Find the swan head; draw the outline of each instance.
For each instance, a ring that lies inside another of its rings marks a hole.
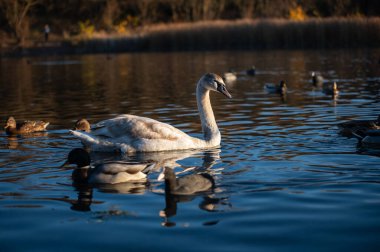
[[[199,84],[204,88],[208,90],[210,90],[221,93],[227,97],[230,98],[232,98],[231,94],[229,93],[223,80],[219,75],[212,73],[207,73],[200,79]]]

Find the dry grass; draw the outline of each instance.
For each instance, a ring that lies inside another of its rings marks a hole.
[[[341,48],[380,47],[380,18],[328,18],[326,19],[310,19],[303,21],[292,21],[281,19],[244,20],[234,21],[215,21],[191,23],[184,23],[165,25],[157,25],[146,27],[135,35],[123,36],[115,36],[111,38],[86,40],[85,45],[104,51],[139,51],[143,50],[156,51],[197,50],[254,49],[296,49],[323,48]]]
[[[155,50],[175,50],[230,49],[265,49],[280,48],[284,49],[303,48],[342,48],[365,47],[376,47],[380,46],[380,18],[372,18],[368,19],[360,18],[330,18],[326,19],[311,19],[304,21],[292,21],[280,19],[246,20],[231,22],[226,21],[206,22],[190,24],[178,24],[170,26],[156,27],[150,28],[143,36],[148,44],[148,49]]]
[[[309,19],[302,21],[294,21],[282,19],[268,19],[229,21],[214,21],[190,23],[164,24],[145,27],[133,33],[112,35],[104,33],[96,33],[90,38],[70,38],[62,44],[62,48],[56,48],[57,51],[76,53],[97,53],[131,51],[163,51],[220,50],[267,49],[310,49],[376,47],[380,47],[380,17],[372,18],[337,18]]]

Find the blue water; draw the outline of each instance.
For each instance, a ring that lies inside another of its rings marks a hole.
[[[159,53],[107,55],[63,56],[0,59],[1,119],[11,115],[20,120],[44,119],[51,122],[48,132],[35,134],[7,137],[2,130],[0,137],[0,236],[1,251],[102,251],[106,250],[185,251],[377,251],[380,244],[380,162],[378,150],[360,150],[356,139],[340,136],[335,124],[352,119],[375,119],[380,112],[380,68],[378,62],[379,50],[342,50],[338,51],[271,51],[257,52],[236,51],[204,53]],[[238,70],[246,69],[255,64],[258,74],[254,77],[242,76],[227,86],[234,99],[228,99],[218,94],[212,94],[212,105],[222,136],[222,147],[206,151],[189,151],[139,154],[130,156],[108,153],[91,152],[93,163],[107,160],[154,161],[161,162],[178,172],[189,167],[211,174],[216,181],[216,190],[203,194],[171,198],[165,196],[163,182],[157,180],[158,172],[149,173],[148,183],[127,183],[116,185],[77,187],[72,185],[70,168],[60,168],[70,150],[83,145],[68,132],[78,118],[86,117],[91,123],[123,113],[147,116],[173,125],[194,136],[201,136],[195,98],[195,82],[206,72],[222,73],[231,68]],[[336,100],[312,88],[310,77],[312,71],[320,72],[328,82],[337,81],[340,94]],[[287,81],[289,90],[286,100],[274,94],[267,94],[263,88],[265,83],[278,83],[283,79]]]

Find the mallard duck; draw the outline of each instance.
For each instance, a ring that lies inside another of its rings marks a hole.
[[[103,163],[93,166],[90,165],[91,161],[89,153],[85,150],[81,148],[74,148],[68,155],[67,161],[61,167],[71,164],[76,164],[77,166],[74,170],[72,174],[72,178],[75,183],[105,184],[114,184],[133,181],[141,181],[146,180],[146,176],[145,172],[149,171],[154,164],[140,164],[130,163],[119,161],[112,161]]]
[[[274,83],[269,83],[265,84],[264,89],[269,93],[276,93],[278,94],[285,95],[287,91],[287,86],[285,82],[286,81],[281,80],[279,85],[273,84]]]
[[[339,133],[345,136],[351,136],[354,134],[361,135],[361,136],[365,135],[368,130],[376,130],[380,129],[380,116],[379,114],[376,120],[353,120],[341,123],[340,122],[337,126],[340,131]]]
[[[21,123],[16,123],[16,120],[12,116],[7,119],[7,121],[5,127],[4,126],[5,131],[8,135],[17,134],[23,134],[30,133],[34,132],[45,131],[47,126],[49,125],[49,122],[39,121],[25,121]]]
[[[149,118],[132,115],[121,115],[115,118],[103,121],[91,126],[91,133],[79,131],[70,131],[77,137],[87,146],[96,151],[120,151],[124,153],[165,151],[172,150],[199,149],[212,148],[220,145],[221,139],[221,135],[216,123],[210,100],[210,91],[220,92],[230,99],[231,97],[222,78],[218,75],[211,73],[206,73],[198,82],[196,90],[196,96],[203,133],[203,139],[193,137],[170,125]]]
[[[177,195],[190,195],[195,193],[209,190],[215,187],[215,182],[213,178],[210,174],[206,173],[194,174],[186,175],[177,179],[172,168],[164,167],[165,185],[165,192],[170,194]]]
[[[325,85],[324,85],[323,89],[323,93],[327,94],[325,95],[330,95],[334,97],[338,96],[339,92],[338,88],[337,87],[337,83],[335,82],[331,85],[333,86]]]
[[[361,140],[361,146],[365,148],[372,149],[380,149],[380,130],[378,129],[376,130],[368,130],[365,135]]]
[[[314,87],[321,87],[323,85],[324,79],[321,75],[318,74],[318,75],[314,72],[312,72],[312,83]]]
[[[85,119],[81,119],[77,121],[76,122],[73,129],[74,130],[87,132],[91,132],[91,127],[89,122]]]
[[[237,76],[236,72],[235,72],[231,70],[229,72],[225,72],[223,75],[223,80],[226,82],[233,82],[237,80]]]
[[[252,66],[250,69],[246,70],[246,74],[251,76],[255,76],[256,71],[255,66]]]

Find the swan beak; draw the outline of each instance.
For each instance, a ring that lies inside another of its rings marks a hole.
[[[231,94],[228,92],[225,86],[226,85],[219,85],[217,89],[217,91],[225,95],[226,97],[231,98],[232,98]]]

